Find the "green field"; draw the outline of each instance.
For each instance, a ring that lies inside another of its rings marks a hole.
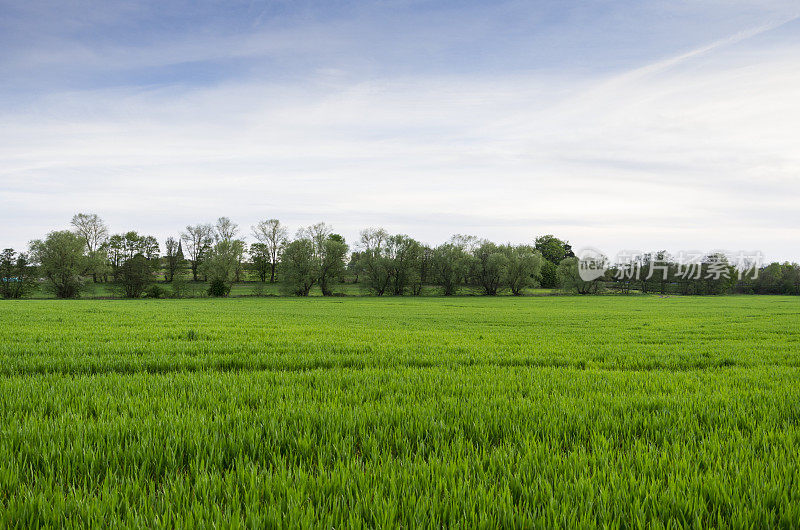
[[[638,297],[400,298],[33,301],[0,302],[0,524],[61,526],[65,517],[73,524],[156,526],[347,526],[570,527],[599,524],[624,527],[657,526],[798,527],[800,522],[800,305],[798,297]]]

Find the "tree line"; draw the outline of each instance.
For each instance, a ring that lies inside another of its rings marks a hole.
[[[392,234],[381,228],[366,228],[352,247],[325,222],[300,228],[292,238],[287,227],[276,219],[266,219],[251,227],[253,242],[248,245],[238,225],[229,218],[189,226],[160,245],[155,237],[131,231],[111,235],[104,221],[95,214],[78,213],[71,219],[71,230],[54,231],[30,243],[26,253],[6,248],[0,256],[0,297],[21,298],[42,287],[60,298],[78,298],[89,282],[109,284],[124,297],[182,297],[187,295],[187,284],[202,282],[209,296],[228,296],[235,283],[246,281],[277,284],[285,295],[308,296],[315,287],[325,296],[335,296],[337,287],[349,283],[372,295],[418,296],[428,292],[448,296],[466,292],[491,296],[501,294],[521,295],[531,288],[540,287],[588,295],[605,291],[674,294],[723,294],[732,292],[774,294],[800,294],[800,265],[772,263],[762,268],[756,278],[738,278],[735,269],[720,255],[708,255],[688,277],[682,264],[674,262],[665,251],[650,254],[636,266],[657,266],[659,275],[629,275],[622,264],[610,268],[601,276],[588,282],[581,279],[578,260],[568,242],[551,235],[538,236],[528,245],[498,244],[472,236],[456,235],[443,244],[431,247],[405,234]]]

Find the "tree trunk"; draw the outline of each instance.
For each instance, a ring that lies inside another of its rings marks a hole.
[[[329,289],[327,280],[323,277],[320,281],[320,286],[323,296],[331,296],[332,294],[331,290]]]

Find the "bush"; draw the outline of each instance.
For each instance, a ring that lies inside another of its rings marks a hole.
[[[148,260],[142,254],[139,254],[127,260],[120,268],[119,274],[121,286],[124,292],[125,297],[130,298],[139,298],[149,288],[153,281],[153,274]]]
[[[211,280],[208,292],[209,296],[222,297],[226,297],[230,292],[232,286],[227,282],[220,278]]]
[[[149,298],[153,298],[157,299],[160,298],[164,298],[167,294],[167,290],[157,284],[152,284],[145,292],[145,296]]]

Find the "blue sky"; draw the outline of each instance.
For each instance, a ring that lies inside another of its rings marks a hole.
[[[65,226],[75,211],[98,212],[115,231],[134,229],[164,237],[178,233],[183,226],[229,215],[246,230],[261,218],[278,217],[294,228],[324,219],[353,242],[360,228],[379,225],[435,244],[460,231],[500,241],[524,242],[548,232],[606,250],[762,250],[773,259],[800,259],[800,152],[800,6],[794,1],[640,1],[421,2],[0,2],[0,222],[5,228],[0,246],[24,247],[28,240]]]

